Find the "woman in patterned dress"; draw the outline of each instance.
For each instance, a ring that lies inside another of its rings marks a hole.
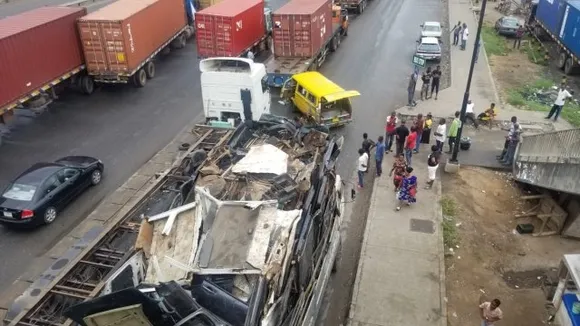
[[[397,192],[398,206],[396,207],[396,211],[400,210],[403,203],[405,202],[409,207],[411,204],[416,202],[417,184],[417,177],[412,174],[413,168],[407,165],[404,176],[401,182]]]

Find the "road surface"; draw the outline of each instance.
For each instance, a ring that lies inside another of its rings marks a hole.
[[[103,88],[89,98],[76,94],[68,94],[45,114],[33,119],[19,118],[24,123],[15,129],[0,150],[0,186],[4,186],[12,177],[29,165],[40,160],[51,160],[65,155],[84,154],[97,156],[105,162],[107,175],[101,186],[88,192],[62,213],[53,225],[31,232],[18,232],[0,229],[0,259],[11,262],[0,267],[0,289],[8,286],[24,271],[35,258],[41,255],[84,218],[106,194],[118,187],[136,170],[174,137],[187,123],[201,114],[198,62],[194,45],[190,44],[186,49],[173,52],[158,64],[157,76],[143,89],[135,89],[129,86],[118,88]],[[359,90],[362,96],[354,100],[354,122],[336,132],[346,138],[338,167],[340,174],[350,179],[353,174],[363,133],[367,131],[373,140],[383,133],[383,122],[387,114],[406,101],[407,78],[412,70],[411,59],[419,32],[419,25],[426,20],[440,20],[442,7],[440,0],[373,0],[362,16],[352,20],[349,35],[337,52],[328,58],[321,72],[345,88]],[[351,285],[354,280],[360,245],[369,194],[368,189],[358,197],[354,214],[346,219],[341,264],[331,283],[325,324],[335,326],[343,322],[348,309]],[[11,3],[0,5],[0,17],[17,13],[37,6],[65,2],[61,0],[15,0]],[[290,115],[288,108],[277,105],[272,109],[274,113]],[[275,9],[284,2],[280,0],[269,4]],[[347,183],[349,189],[353,183]]]

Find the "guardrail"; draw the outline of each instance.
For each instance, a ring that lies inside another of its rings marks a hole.
[[[523,141],[519,146],[514,165],[514,176],[516,180],[549,189],[580,195],[580,128],[527,136],[523,137]]]

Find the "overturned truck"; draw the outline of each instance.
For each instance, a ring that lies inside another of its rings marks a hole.
[[[82,325],[230,325],[234,326],[267,325],[314,325],[320,309],[323,295],[340,249],[340,225],[343,212],[342,183],[334,168],[342,145],[342,139],[331,139],[328,134],[315,130],[297,127],[287,119],[267,115],[260,121],[243,124],[232,133],[227,141],[209,151],[193,151],[188,162],[200,162],[197,166],[188,168],[175,188],[176,195],[168,210],[151,216],[143,216],[133,255],[108,278],[100,296],[69,307],[65,312],[65,316]]]

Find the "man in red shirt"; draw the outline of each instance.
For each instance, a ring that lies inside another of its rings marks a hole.
[[[396,112],[392,112],[390,116],[387,117],[386,122],[385,128],[386,132],[385,143],[386,153],[390,152],[394,141],[395,131],[398,122],[398,118],[396,116]]]
[[[409,134],[406,139],[405,148],[405,155],[406,161],[408,166],[411,166],[412,156],[414,149],[415,151],[417,140],[417,130],[416,126],[412,126]]]

